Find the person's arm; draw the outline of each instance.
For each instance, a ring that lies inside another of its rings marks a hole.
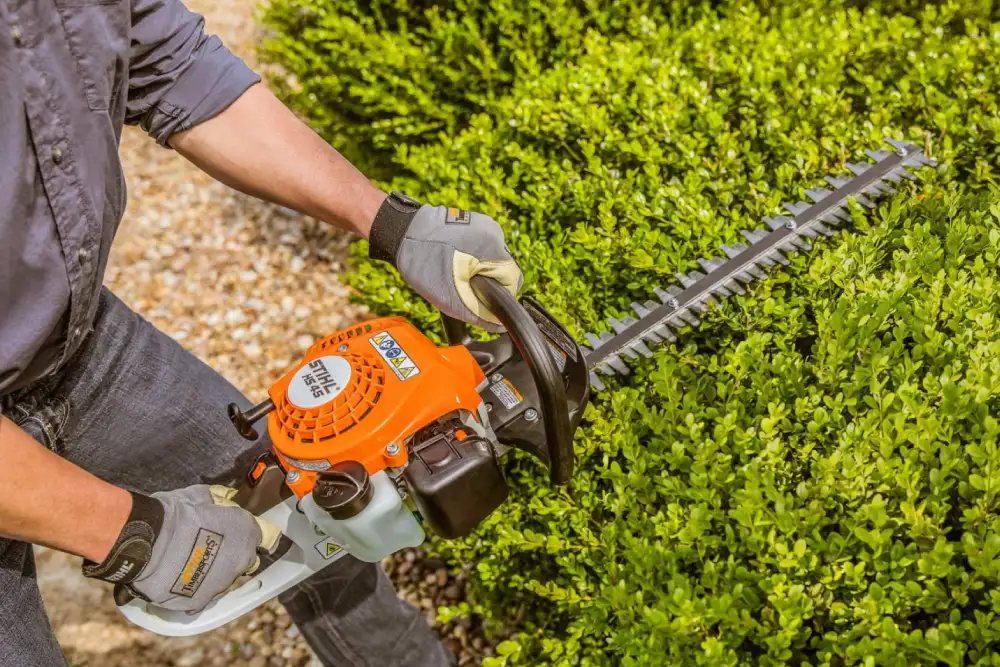
[[[355,233],[368,240],[370,257],[390,263],[414,290],[447,315],[496,331],[503,329],[471,287],[472,276],[489,275],[515,296],[523,283],[522,274],[507,246],[501,226],[487,215],[452,207],[419,203],[397,193],[387,196],[259,84],[261,79],[215,37],[205,34],[203,18],[187,9],[181,0],[131,0],[133,25],[125,122],[143,127],[159,144],[176,150],[218,180],[244,192],[309,215]]]
[[[318,135],[303,123],[263,85],[254,85],[221,113],[191,128],[172,135],[168,140],[169,145],[202,170],[227,185],[252,196],[279,204],[367,238],[372,223],[387,196]]]
[[[48,450],[5,417],[0,417],[0,478],[0,536],[46,546],[98,562],[103,561],[117,538],[132,508],[132,500],[128,492],[103,481]]]

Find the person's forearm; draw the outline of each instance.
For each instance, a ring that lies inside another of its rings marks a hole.
[[[264,85],[253,86],[222,113],[190,129],[176,134],[169,141],[170,146],[214,178],[244,193],[287,207],[367,238],[371,223],[386,195],[279,101]]]
[[[131,496],[127,491],[106,483],[48,450],[7,419],[0,416],[0,490],[0,536],[45,546],[101,562],[114,544],[131,510]]]

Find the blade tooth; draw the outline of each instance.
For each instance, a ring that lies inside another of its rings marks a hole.
[[[706,277],[704,273],[694,270],[687,274],[676,274],[676,276],[685,288],[689,287],[702,278]]]
[[[801,201],[793,203],[787,202],[782,204],[783,207],[794,215],[798,215],[803,212],[807,210],[811,205],[806,202]]]
[[[878,181],[870,185],[862,190],[862,193],[872,199],[877,199],[882,198],[883,194],[882,190],[878,186]]]
[[[597,391],[602,391],[606,388],[604,384],[601,380],[598,375],[595,371],[591,371],[589,379],[591,387]]]
[[[854,199],[860,204],[870,209],[874,209],[877,205],[861,193],[854,194]]]
[[[667,292],[672,296],[670,297],[676,297],[682,294],[683,290],[679,287],[674,285],[667,288]]]
[[[614,368],[605,361],[598,365],[597,368],[604,374],[608,376],[616,375]]]
[[[622,323],[626,326],[630,326],[637,323],[636,319],[630,315],[629,315],[622,318]]]
[[[779,251],[779,248],[775,248],[765,257],[760,258],[769,260],[771,263],[769,267],[777,264],[781,264],[785,266],[789,265],[790,263],[789,259]]]
[[[654,329],[654,332],[663,339],[672,342],[676,342],[677,338],[666,324],[661,324]]]
[[[645,308],[649,310],[652,310],[658,308],[660,304],[656,303],[656,302],[651,300],[647,300],[644,304]]]
[[[812,225],[812,229],[818,233],[828,237],[833,237],[836,233],[835,231],[828,228],[821,222],[817,222]]]
[[[740,295],[745,295],[746,292],[736,279],[730,279],[725,283],[725,287],[731,292]]]
[[[892,170],[887,176],[894,176],[899,180],[894,180],[893,182],[899,183],[902,178],[908,179],[906,180],[916,181],[917,177],[906,169],[906,168],[902,166]]]
[[[725,298],[731,296],[732,292],[727,288],[726,283],[718,286],[712,290],[712,294],[721,298]]]
[[[763,268],[769,269],[776,265],[776,261],[768,256],[763,255],[755,260],[755,264]]]
[[[775,247],[779,250],[783,251],[788,255],[796,254],[800,250],[809,250],[811,247],[807,240],[799,236],[790,236],[782,243]]]
[[[651,358],[654,354],[642,340],[638,340],[631,345],[632,350],[638,351],[643,357],[647,358]]]
[[[683,320],[685,323],[693,328],[697,328],[701,322],[690,310],[685,310],[678,314],[679,319]]]
[[[818,203],[822,201],[834,192],[824,188],[814,188],[806,190],[806,194],[813,202]]]
[[[882,149],[877,150],[868,150],[864,151],[865,155],[866,155],[877,162],[880,162],[893,156],[895,154],[891,151],[889,151]]]
[[[767,274],[764,270],[765,267],[761,267],[757,265],[751,265],[747,267],[746,272],[758,280],[766,280]],[[773,261],[770,266],[774,265]]]
[[[719,302],[710,295],[705,295],[702,299],[692,304],[691,308],[702,314],[706,313],[710,308],[719,306]]]
[[[741,243],[736,243],[732,245],[723,244],[721,248],[726,255],[731,259],[736,257],[746,250],[747,246]]]
[[[898,191],[883,181],[879,180],[874,183],[872,187],[876,188],[881,193],[891,195],[895,195]]]
[[[921,152],[909,156],[904,160],[904,164],[908,166],[919,168],[923,166],[934,167],[938,164],[936,160],[928,157]]]
[[[725,264],[725,260],[718,258],[713,258],[707,259],[699,257],[698,262],[707,273],[709,273],[715,270]]]
[[[817,233],[812,225],[801,229],[797,232],[801,237],[810,238],[815,238],[817,235]]]
[[[768,231],[761,229],[756,230],[741,230],[741,234],[750,241],[752,245],[761,241],[767,237],[769,233]]]
[[[861,175],[868,171],[871,167],[871,164],[861,163],[846,163],[845,167],[849,170],[856,175]]]
[[[638,354],[630,347],[625,347],[620,350],[619,353],[630,360],[634,360],[638,359]]]
[[[637,302],[632,302],[631,306],[634,312],[641,318],[646,317],[650,312],[644,305]]]
[[[826,182],[836,189],[843,187],[849,183],[852,180],[850,176],[826,176],[825,178]]]
[[[647,342],[654,344],[660,344],[663,340],[660,336],[653,331],[649,331],[643,334],[643,339]]]
[[[590,332],[586,332],[585,337],[588,343],[593,350],[597,350],[602,345],[603,341],[597,336]]]
[[[902,151],[906,154],[913,153],[920,151],[920,147],[914,144],[907,142],[886,137],[884,141],[893,147],[898,152]]]
[[[620,333],[626,329],[627,325],[613,317],[609,317],[607,320],[608,322],[616,333]]]
[[[611,355],[606,360],[607,365],[611,367],[615,372],[621,375],[629,375],[630,372],[628,367],[618,355]]]
[[[656,296],[662,304],[666,304],[672,298],[670,294],[666,291],[658,287],[654,287],[653,291]]]
[[[839,216],[835,213],[830,212],[824,215],[819,218],[822,222],[832,226],[837,226],[842,222]]]
[[[749,270],[745,270],[739,273],[734,274],[733,279],[744,285],[748,285],[757,279]]]
[[[785,227],[791,219],[784,216],[780,216],[770,217],[764,216],[763,221],[773,230],[779,229]]]

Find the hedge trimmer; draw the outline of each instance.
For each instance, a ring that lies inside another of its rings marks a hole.
[[[745,292],[745,287],[800,250],[809,250],[813,238],[832,235],[840,224],[849,221],[849,199],[869,208],[903,179],[916,179],[907,169],[936,165],[916,145],[888,140],[894,150],[868,151],[874,163],[848,163],[849,175],[826,178],[832,189],[808,189],[809,201],[784,205],[790,215],[763,219],[769,228],[742,232],[748,243],[721,246],[725,257],[698,260],[702,269],[677,276],[681,285],[653,290],[657,300],[631,304],[636,316],[608,319],[612,331],[585,334],[589,345],[579,345],[541,305],[529,296],[516,300],[490,278],[474,277],[471,286],[507,329],[491,342],[473,341],[463,323],[444,317],[448,347],[437,347],[406,320],[396,317],[379,318],[341,330],[311,346],[302,362],[271,387],[268,399],[244,412],[231,404],[229,417],[244,438],[258,439],[254,424],[265,416],[272,447],[253,464],[235,501],[279,526],[285,536],[258,572],[196,614],[164,610],[135,599],[119,598],[124,614],[136,624],[163,635],[191,635],[214,629],[263,604],[346,554],[372,563],[425,540],[425,528],[447,539],[466,536],[507,499],[508,489],[499,461],[512,447],[528,452],[546,463],[552,485],[566,484],[573,470],[572,438],[592,391],[605,388],[600,376],[628,375],[627,361],[653,355],[650,346],[673,340],[682,329],[699,326],[699,318],[719,299]]]

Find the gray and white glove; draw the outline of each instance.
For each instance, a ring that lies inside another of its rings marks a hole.
[[[225,593],[240,576],[252,573],[260,564],[259,551],[271,552],[282,535],[277,527],[239,507],[232,499],[236,490],[221,486],[196,485],[183,489],[146,495],[134,493],[132,511],[111,551],[102,563],[84,561],[83,572],[85,576],[115,584],[115,600],[122,605],[134,596],[168,610],[199,611],[220,594]]]
[[[515,297],[522,287],[523,275],[506,246],[503,232],[498,223],[486,215],[456,208],[423,204],[394,191],[384,201],[373,223],[369,238],[369,256],[374,259],[386,261],[393,265],[412,288],[444,314],[494,332],[504,330],[498,320],[474,294],[469,281],[474,275],[483,275],[495,279]]]

